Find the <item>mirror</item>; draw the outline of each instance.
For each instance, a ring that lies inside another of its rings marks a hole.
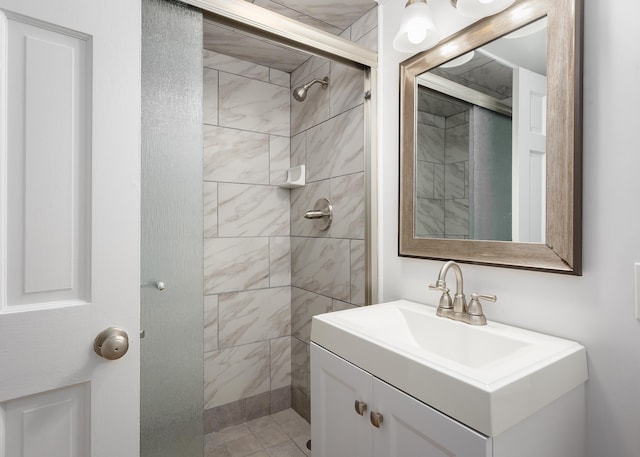
[[[581,30],[581,0],[520,0],[503,12],[474,23],[434,48],[401,63],[401,110],[399,255],[459,261],[576,274],[581,274]]]

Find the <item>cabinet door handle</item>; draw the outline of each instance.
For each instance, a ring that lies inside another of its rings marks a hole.
[[[370,418],[371,424],[377,428],[381,428],[380,427],[383,421],[383,416],[382,414],[377,412],[371,411],[370,416]]]
[[[359,415],[363,416],[368,407],[367,403],[359,400],[356,400],[355,403],[355,410]]]

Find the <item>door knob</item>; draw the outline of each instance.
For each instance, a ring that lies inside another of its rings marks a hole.
[[[383,421],[383,416],[382,414],[377,412],[371,411],[370,416],[370,418],[371,424],[377,428],[381,428],[380,427]]]
[[[122,329],[114,327],[110,327],[99,333],[94,342],[94,350],[99,356],[109,360],[115,360],[120,358],[125,355],[128,350],[129,342],[127,333]]]
[[[355,403],[355,410],[359,415],[363,416],[368,407],[367,403],[359,400],[356,400]]]

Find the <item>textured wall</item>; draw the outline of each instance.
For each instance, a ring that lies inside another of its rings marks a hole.
[[[307,174],[307,186],[291,191],[292,298],[291,303],[292,343],[292,405],[303,417],[310,418],[309,375],[309,341],[312,315],[363,305],[365,300],[365,252],[364,233],[365,227],[364,130],[364,74],[362,70],[314,57],[294,71],[291,76],[291,87],[296,87],[313,79],[329,76],[330,84],[325,91],[318,84],[311,88],[304,102],[291,101],[291,166],[306,164]],[[377,10],[373,9],[344,32],[342,37],[375,49],[377,42]],[[322,197],[328,198],[333,203],[334,217],[331,227],[326,231],[317,230],[311,221],[303,218],[305,211],[312,209],[316,200]]]
[[[289,133],[290,105],[289,74],[213,52],[204,51],[204,108],[203,112],[204,158],[204,251],[205,359],[204,363],[205,395],[205,432],[290,407],[291,331],[290,308],[290,191],[276,186],[284,180],[289,164]]]

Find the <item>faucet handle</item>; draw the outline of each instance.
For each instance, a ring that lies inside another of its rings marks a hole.
[[[442,293],[436,313],[437,315],[442,317],[453,318],[453,301],[449,293],[450,290],[446,287],[446,281],[438,280],[435,285],[431,284],[429,286],[429,290],[437,290],[442,292]]]
[[[497,297],[494,295],[471,293],[471,300],[467,307],[467,322],[472,325],[486,325],[486,318],[484,315],[482,307],[480,303],[480,299],[481,299],[493,302],[497,302]]]

